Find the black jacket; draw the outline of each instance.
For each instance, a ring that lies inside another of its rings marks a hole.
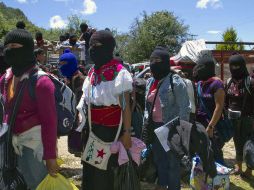
[[[203,126],[199,123],[194,123],[194,124],[181,120],[180,121],[180,125],[174,125],[170,127],[168,138],[169,144],[171,149],[175,151],[181,159],[184,155],[188,155],[191,159],[192,158],[197,154],[199,155],[202,161],[204,171],[212,178],[216,176],[217,172],[214,158],[213,153],[211,146],[211,143],[208,136],[204,126]]]

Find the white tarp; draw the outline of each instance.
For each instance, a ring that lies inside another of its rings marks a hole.
[[[209,59],[214,59],[211,51],[206,47],[205,40],[203,39],[199,39],[201,40],[190,41],[186,41],[182,46],[182,47],[177,55],[173,57],[171,57],[171,61],[172,59],[177,65],[177,62],[181,61],[182,62],[187,61],[191,61],[195,63],[199,63],[198,62],[201,57],[203,58],[206,57]]]

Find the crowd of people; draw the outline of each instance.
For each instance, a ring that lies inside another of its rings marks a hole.
[[[234,174],[247,178],[252,177],[252,167],[243,172],[243,147],[253,134],[254,96],[253,78],[249,75],[244,57],[238,54],[232,55],[229,60],[229,66],[231,75],[225,84],[222,80],[215,75],[215,61],[202,56],[193,69],[193,77],[188,79],[183,71],[171,68],[169,63],[170,57],[166,47],[158,46],[152,52],[150,58],[150,74],[146,75],[146,86],[144,90],[143,99],[137,100],[135,76],[123,62],[114,53],[116,42],[110,30],[99,30],[89,29],[87,24],[82,23],[80,27],[82,34],[79,38],[74,34],[61,35],[56,46],[44,39],[41,32],[37,32],[34,41],[30,32],[26,30],[24,23],[18,22],[16,28],[8,33],[0,47],[0,92],[3,100],[4,110],[0,130],[0,140],[9,130],[13,141],[8,147],[14,151],[17,158],[17,167],[22,174],[29,190],[35,190],[48,173],[54,177],[60,170],[57,161],[57,140],[59,136],[57,132],[58,120],[55,92],[56,87],[48,75],[52,75],[56,77],[72,90],[76,97],[78,114],[75,115],[75,121],[68,135],[68,151],[81,159],[83,167],[82,184],[82,190],[115,190],[115,168],[119,167],[124,154],[130,154],[135,162],[135,154],[139,165],[141,152],[145,147],[151,147],[157,174],[156,190],[181,190],[181,158],[173,145],[167,153],[158,138],[154,135],[154,130],[165,125],[177,117],[194,125],[198,122],[202,125],[211,144],[212,160],[226,166],[222,149],[227,140],[223,132],[227,133],[233,137],[236,153],[236,164],[234,170]],[[56,49],[60,55],[57,65],[51,65],[47,60],[46,53],[50,49]],[[31,97],[31,88],[29,83],[34,73],[42,70],[47,74],[37,78],[35,86],[35,98]],[[232,129],[224,127],[226,119],[233,125]],[[151,135],[144,137],[143,133],[144,129],[151,131]],[[0,156],[5,159],[6,149],[3,150]],[[209,143],[200,148],[209,149]],[[144,104],[143,110],[137,106]],[[190,141],[190,148],[195,143]],[[0,188],[2,182],[0,177]]]

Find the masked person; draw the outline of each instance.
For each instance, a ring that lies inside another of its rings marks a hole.
[[[246,61],[242,55],[232,55],[229,59],[229,65],[231,76],[227,81],[226,87],[226,107],[228,111],[228,115],[232,122],[234,127],[235,133],[233,137],[236,151],[236,159],[235,174],[240,174],[243,176],[250,177],[252,172],[251,169],[247,169],[243,174],[242,166],[243,158],[243,147],[246,142],[250,137],[253,132],[254,99],[253,92],[253,79],[249,75],[246,65]]]
[[[215,65],[213,61],[205,58],[201,58],[200,62],[194,67],[193,72],[193,76],[197,84],[197,96],[198,102],[196,120],[206,127],[206,130],[211,140],[212,144],[212,148],[214,152],[214,157],[215,161],[224,165],[224,161],[222,149],[224,145],[224,141],[219,134],[218,127],[222,127],[219,122],[222,118],[222,113],[224,106],[224,102],[225,94],[223,82],[217,77],[215,77]]]
[[[178,116],[183,120],[189,121],[190,105],[186,86],[181,77],[171,71],[169,61],[169,54],[167,50],[163,47],[157,46],[152,53],[150,57],[150,67],[153,77],[149,79],[147,84],[146,91],[146,98],[145,119],[152,123],[148,126],[153,128],[153,130],[167,123],[172,120]],[[157,190],[180,190],[180,161],[176,153],[172,150],[166,152],[157,138],[156,138],[151,141],[152,145],[153,157],[157,170],[158,174],[158,185]],[[151,117],[153,119],[148,119]]]
[[[41,77],[36,81],[35,90],[36,99],[34,99],[30,96],[29,89],[29,81],[30,73],[38,70],[35,59],[34,52],[34,44],[33,39],[30,33],[23,29],[15,29],[7,34],[4,40],[4,56],[5,62],[11,66],[11,68],[7,70],[6,74],[0,78],[1,89],[5,102],[5,111],[4,122],[9,124],[9,118],[11,117],[14,104],[16,97],[19,92],[21,86],[25,80],[28,80],[24,89],[20,105],[16,117],[15,121],[13,126],[10,126],[12,130],[13,147],[17,155],[18,167],[23,175],[28,186],[28,189],[35,190],[38,185],[45,177],[48,173],[55,177],[58,171],[58,166],[56,162],[57,123],[57,118],[54,93],[55,88],[53,82],[46,76]],[[43,161],[47,162],[45,165]]]
[[[90,55],[95,67],[91,69],[83,85],[83,95],[78,106],[78,110],[82,111],[83,109],[87,110],[88,116],[88,120],[86,128],[89,132],[87,143],[85,145],[85,150],[82,155],[83,169],[82,190],[110,190],[114,189],[114,168],[118,166],[117,155],[113,154],[102,147],[97,147],[89,140],[95,135],[100,140],[96,140],[96,144],[100,141],[106,142],[111,144],[115,139],[119,139],[127,150],[131,145],[131,123],[130,98],[130,93],[132,90],[132,78],[129,72],[123,67],[119,61],[113,59],[113,53],[116,43],[114,38],[110,32],[104,31],[103,30],[94,33],[90,40]],[[118,133],[121,129],[121,133],[119,136]],[[91,131],[90,128],[89,122],[91,125]]]
[[[79,70],[78,67],[78,63],[76,58],[74,54],[73,54],[67,50],[60,56],[59,61],[59,68],[61,73],[66,79],[66,83],[74,93],[76,97],[76,100],[79,102],[82,95],[82,87],[85,77]],[[68,151],[78,157],[80,157],[82,148],[81,137],[81,132],[76,131],[77,128],[79,124],[78,118],[78,114],[72,130],[71,131],[68,136]]]

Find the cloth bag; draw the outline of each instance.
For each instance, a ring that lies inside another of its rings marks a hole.
[[[89,131],[89,135],[86,146],[81,158],[85,162],[99,169],[103,170],[107,170],[108,162],[111,155],[112,154],[110,148],[112,144],[112,143],[117,141],[119,137],[121,131],[122,119],[122,114],[121,112],[121,117],[117,133],[113,142],[109,142],[105,142],[100,139],[94,134],[92,130],[91,115],[91,105],[90,101],[91,87],[91,81],[88,88],[89,97],[88,98],[88,115]]]

